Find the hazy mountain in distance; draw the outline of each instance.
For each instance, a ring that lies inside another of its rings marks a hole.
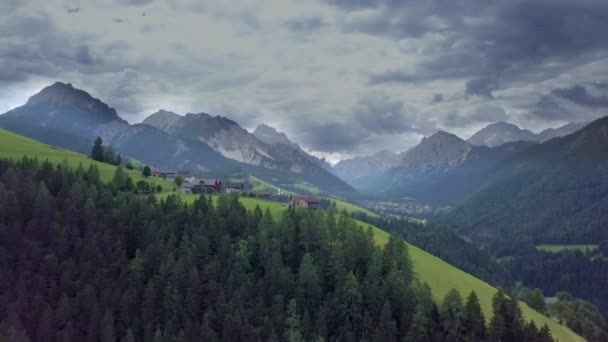
[[[537,134],[537,141],[543,142],[556,137],[559,137],[571,134],[585,127],[588,123],[581,122],[579,123],[571,122],[563,126],[556,128],[552,128],[546,129]]]
[[[525,129],[521,129],[516,125],[504,122],[498,122],[489,125],[477,132],[467,140],[473,145],[481,146],[485,145],[491,147],[497,146],[508,142],[519,141],[538,141],[537,136],[532,131]]]
[[[383,150],[369,156],[357,157],[350,159],[346,159],[339,162],[333,166],[333,173],[350,184],[354,184],[359,178],[368,177],[379,175],[390,168],[399,164],[400,160],[399,154],[387,150]]]
[[[475,146],[452,134],[440,131],[428,137],[423,138],[420,143],[404,153],[399,164],[385,171],[380,174],[361,178],[353,185],[359,190],[366,193],[396,198],[408,197],[443,205],[458,203],[466,198],[476,191],[492,178],[495,167],[505,160],[533,145],[536,142],[517,142],[507,143],[493,148],[486,146]]]
[[[498,122],[489,125],[477,132],[467,140],[473,145],[480,146],[487,146],[494,147],[505,143],[517,141],[534,141],[543,142],[555,137],[564,136],[573,133],[587,125],[584,123],[574,123],[572,122],[558,128],[552,128],[546,129],[541,132],[536,134],[529,130],[525,129],[521,129],[517,126],[513,124],[502,122]]]

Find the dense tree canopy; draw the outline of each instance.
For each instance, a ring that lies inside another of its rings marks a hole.
[[[122,169],[118,167],[111,184],[101,183],[97,168],[69,170],[66,163],[58,166],[25,159],[17,163],[0,161],[0,335],[0,341],[218,341],[280,340],[295,341],[329,340],[442,341],[445,337],[482,336],[481,313],[471,294],[464,305],[459,293],[451,291],[440,311],[434,304],[428,286],[417,284],[405,243],[400,238],[391,238],[383,248],[376,247],[371,231],[358,226],[349,218],[331,211],[310,212],[290,209],[278,220],[258,209],[248,212],[235,197],[219,197],[215,206],[204,195],[188,206],[172,195],[159,202],[153,195],[143,195]],[[494,314],[500,324],[523,324],[511,301]],[[491,332],[504,330],[493,321]]]

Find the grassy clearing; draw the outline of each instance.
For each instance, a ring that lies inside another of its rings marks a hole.
[[[0,128],[0,158],[13,159],[20,159],[24,156],[35,157],[41,162],[47,160],[54,164],[60,164],[67,161],[69,167],[76,168],[81,164],[86,169],[92,164],[97,165],[102,181],[110,181],[113,177],[116,166],[95,161],[84,155],[59,148],[50,146]],[[174,189],[176,186],[172,183],[153,178],[152,177],[145,179],[139,171],[125,170],[135,182],[142,180],[146,180],[156,185],[160,184],[165,189]]]
[[[557,253],[557,252],[566,251],[579,250],[583,252],[591,252],[596,251],[599,247],[598,245],[590,244],[567,245],[553,245],[545,244],[536,246],[537,250],[541,250],[541,251]]]

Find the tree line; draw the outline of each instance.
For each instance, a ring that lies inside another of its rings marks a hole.
[[[222,196],[214,203],[204,195],[189,205],[172,195],[161,201],[152,194],[139,192],[125,172],[118,168],[112,182],[101,182],[96,166],[72,170],[64,163],[58,165],[25,158],[18,161],[0,161],[0,341],[207,341],[315,341],[330,340],[355,341],[551,341],[549,329],[524,322],[517,302],[499,292],[494,299],[493,317],[487,327],[476,294],[472,291],[464,301],[457,291],[450,291],[438,307],[433,300],[430,288],[416,279],[404,240],[392,237],[382,248],[376,244],[371,230],[362,228],[351,219],[332,210],[313,212],[290,208],[278,219],[259,209],[247,211],[235,197]]]

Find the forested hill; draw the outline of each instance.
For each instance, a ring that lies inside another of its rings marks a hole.
[[[522,244],[532,245],[546,243],[595,243],[607,239],[608,218],[605,214],[608,210],[608,116],[594,122],[573,134],[534,146],[510,161],[505,167],[502,180],[482,190],[448,216],[447,220],[459,228],[461,232],[491,246],[496,253],[509,254],[513,248],[520,248]]]
[[[236,198],[221,197],[215,207],[204,197],[187,206],[172,195],[160,202],[153,196],[139,195],[121,168],[117,168],[112,183],[102,183],[96,166],[74,170],[23,158],[19,163],[0,161],[0,308],[0,341],[154,341],[343,340],[430,341],[463,340],[550,341],[548,329],[524,323],[518,304],[499,293],[494,298],[494,314],[487,329],[476,296],[450,291],[440,307],[435,306],[430,289],[416,282],[405,243],[392,237],[382,248],[376,246],[371,230],[366,231],[345,217],[336,218],[334,213],[288,210],[278,222],[258,209],[248,213]]]

